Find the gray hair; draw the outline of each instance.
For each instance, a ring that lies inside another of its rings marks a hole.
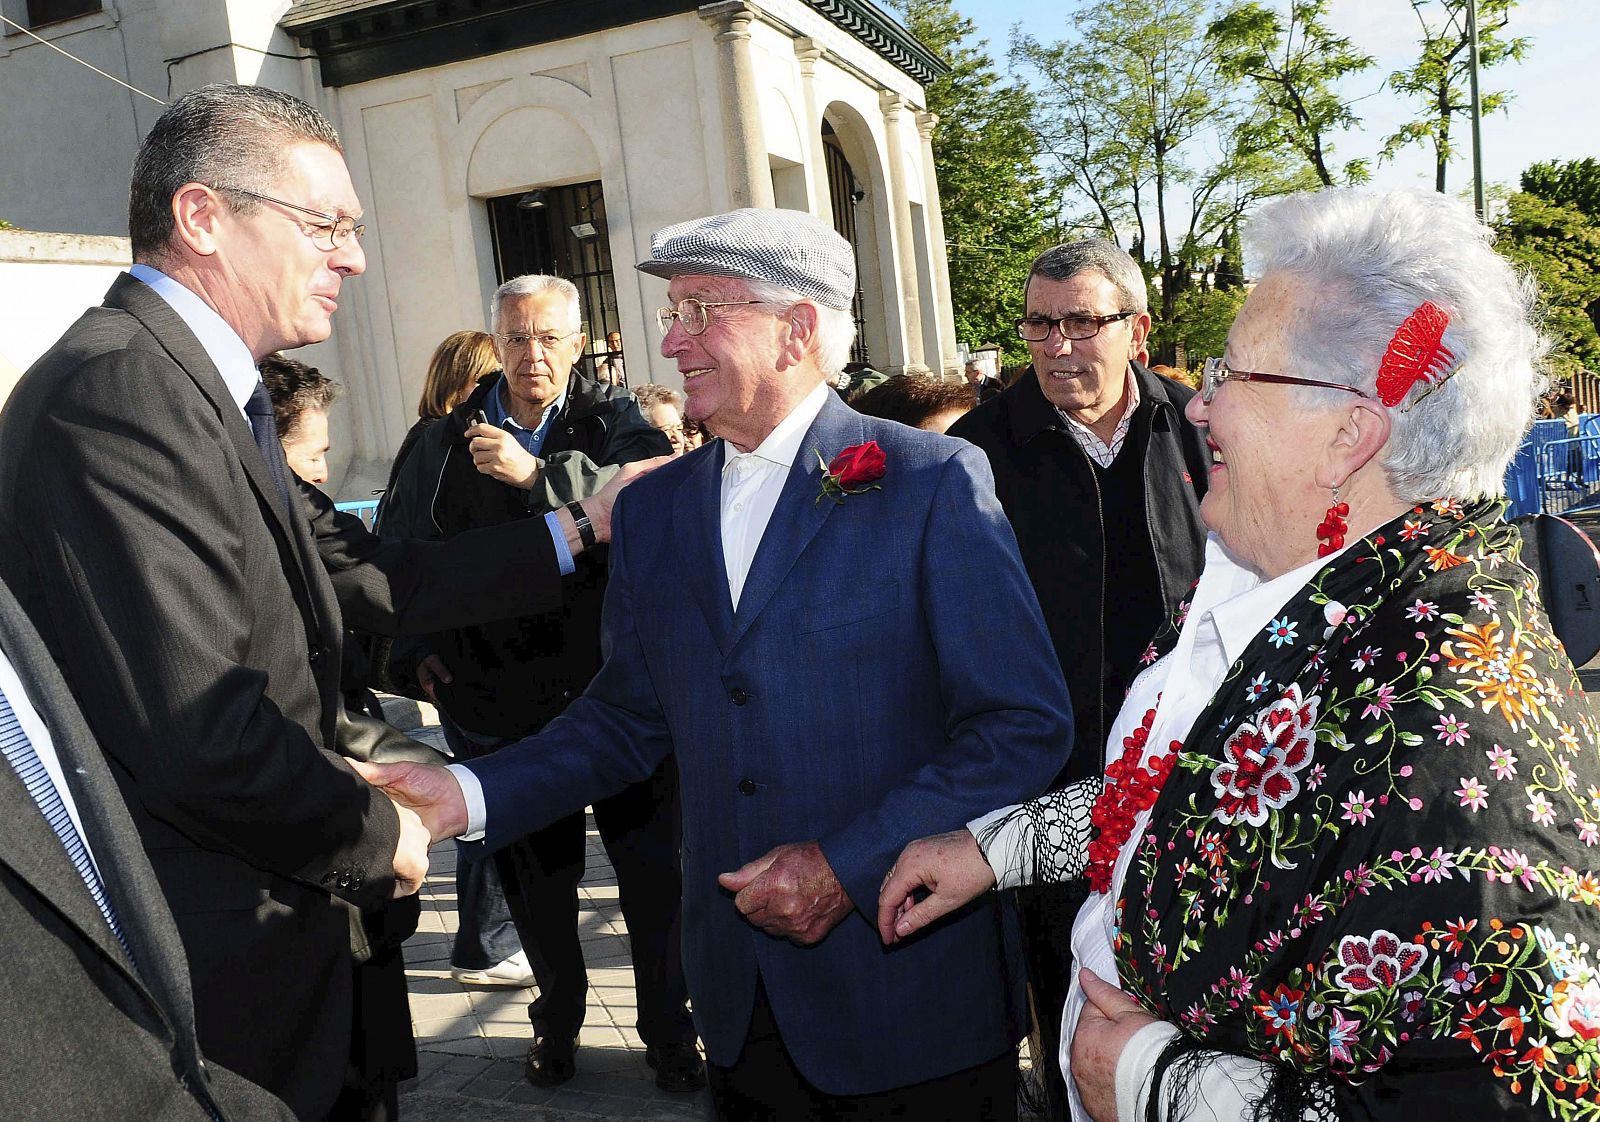
[[[497,329],[502,306],[508,299],[554,293],[565,298],[570,310],[569,325],[574,330],[578,330],[582,323],[581,303],[579,290],[571,281],[557,276],[542,274],[525,274],[506,281],[495,290],[489,305],[489,325],[491,333]]]
[[[179,97],[160,117],[142,143],[132,169],[129,199],[129,231],[134,261],[157,261],[169,250],[174,230],[172,198],[181,185],[192,182],[270,193],[284,172],[284,149],[296,142],[317,142],[343,153],[336,130],[318,110],[292,95],[263,87],[218,83],[200,87]],[[262,205],[258,200],[224,191],[225,202],[234,213],[252,214]]]
[[[656,384],[644,384],[631,388],[641,412],[647,412],[662,403],[683,410],[683,397],[679,392],[669,387]]]
[[[1491,248],[1492,234],[1464,203],[1433,192],[1332,189],[1286,197],[1262,208],[1244,234],[1259,259],[1261,275],[1282,270],[1306,285],[1316,298],[1303,303],[1288,343],[1295,374],[1336,381],[1374,395],[1380,362],[1397,328],[1426,300],[1450,315],[1443,342],[1455,357],[1455,372],[1412,410],[1392,409],[1392,433],[1381,457],[1392,491],[1402,501],[1417,502],[1450,496],[1468,499],[1502,494],[1505,471],[1529,425],[1545,380],[1540,370],[1551,343],[1537,325],[1535,284]],[[1331,398],[1337,391],[1301,391],[1306,401]],[[1408,395],[1415,403],[1426,388],[1418,386]]]
[[[818,366],[831,384],[849,361],[856,328],[851,309],[835,309],[819,303],[814,299],[769,282],[746,278],[738,278],[745,284],[751,299],[759,301],[770,310],[781,311],[801,302],[811,303],[817,311],[816,352]]]
[[[1094,270],[1106,277],[1117,290],[1120,313],[1148,314],[1149,309],[1147,284],[1138,263],[1124,250],[1106,238],[1091,237],[1060,244],[1041,253],[1030,266],[1029,281],[1035,276],[1054,281],[1066,281],[1085,271]]]

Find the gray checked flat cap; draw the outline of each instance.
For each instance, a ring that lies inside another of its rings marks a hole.
[[[687,274],[735,277],[772,283],[834,309],[849,309],[855,292],[855,263],[851,245],[827,224],[808,213],[785,209],[750,208],[688,221],[658,231],[651,239],[651,258],[637,266],[641,271],[666,278]]]

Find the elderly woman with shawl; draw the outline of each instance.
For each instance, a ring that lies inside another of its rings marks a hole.
[[[887,943],[907,937],[986,888],[1088,875],[1094,891],[1072,933],[1077,972],[1064,1013],[1062,1057],[1075,1119],[1600,1117],[1600,766],[1595,717],[1547,620],[1498,496],[1506,467],[1532,417],[1544,344],[1532,323],[1533,291],[1490,247],[1490,233],[1457,203],[1437,195],[1325,191],[1266,206],[1247,232],[1262,271],[1188,415],[1207,430],[1214,461],[1202,513],[1211,532],[1203,575],[1172,627],[1152,644],[1109,740],[1104,781],[1057,792],[907,849],[884,884],[879,923]]]

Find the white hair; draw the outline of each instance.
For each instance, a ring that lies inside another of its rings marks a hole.
[[[489,305],[489,323],[491,332],[497,330],[502,306],[508,299],[554,293],[564,297],[569,305],[569,328],[577,331],[581,326],[581,307],[579,289],[571,282],[563,278],[544,274],[525,274],[506,281],[495,290]]]
[[[1283,271],[1302,283],[1314,298],[1303,301],[1287,342],[1295,375],[1340,382],[1374,396],[1380,362],[1397,328],[1425,301],[1433,302],[1450,316],[1442,341],[1455,358],[1455,373],[1408,412],[1402,403],[1391,410],[1392,433],[1381,455],[1392,491],[1403,501],[1416,502],[1450,496],[1468,499],[1502,494],[1504,474],[1533,418],[1536,402],[1546,383],[1540,369],[1551,342],[1537,326],[1535,285],[1492,249],[1492,234],[1465,204],[1433,192],[1329,189],[1286,197],[1263,207],[1245,229],[1245,239],[1259,259],[1260,276]],[[1334,390],[1301,390],[1304,402],[1345,397]],[[1427,387],[1419,383],[1406,398],[1416,403]]]
[[[784,310],[800,302],[812,303],[817,312],[816,344],[815,351],[817,364],[827,380],[833,381],[849,361],[855,334],[855,322],[850,309],[836,309],[818,303],[813,299],[770,282],[742,278],[750,297],[775,311]]]

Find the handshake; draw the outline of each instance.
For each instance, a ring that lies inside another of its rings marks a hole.
[[[400,831],[393,859],[395,882],[393,897],[398,898],[413,894],[420,889],[428,868],[428,850],[433,843],[462,834],[468,829],[468,811],[461,787],[455,776],[444,767],[417,763],[374,764],[350,759],[349,766],[392,800],[399,818]]]

